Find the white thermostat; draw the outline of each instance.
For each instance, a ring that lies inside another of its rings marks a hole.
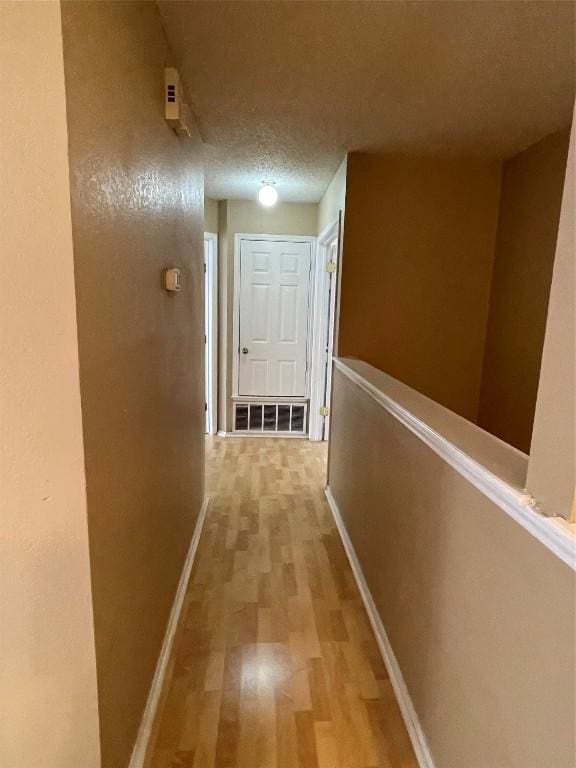
[[[165,119],[177,135],[190,137],[193,120],[190,110],[184,99],[184,93],[178,71],[174,68],[165,68],[165,97],[164,101],[165,113]]]
[[[167,291],[173,292],[181,290],[181,274],[179,268],[171,268],[164,270],[164,286]]]

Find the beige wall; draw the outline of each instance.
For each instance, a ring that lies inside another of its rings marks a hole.
[[[576,337],[575,333],[576,313],[575,237],[576,233],[575,213],[576,209],[575,180],[576,148],[576,124],[573,120],[563,196],[544,345],[529,464],[527,486],[546,514],[572,518],[576,523],[575,486],[576,460],[576,380]]]
[[[0,547],[0,764],[9,768],[100,768],[96,679],[79,384],[60,9],[58,3],[0,2],[0,284],[0,433],[1,540]]]
[[[229,200],[220,202],[219,266],[221,286],[225,283],[225,295],[220,294],[220,348],[224,350],[225,358],[220,358],[221,363],[219,373],[219,429],[227,431],[232,430],[232,356],[234,276],[234,238],[237,233],[282,235],[305,235],[316,236],[318,221],[318,204],[298,203],[279,203],[271,208],[265,208],[256,201],[240,200]],[[222,342],[222,336],[225,331],[226,339]]]
[[[477,416],[500,187],[500,167],[499,163],[353,154],[348,156],[339,331],[339,354],[365,360],[473,421]]]
[[[198,141],[179,139],[162,118],[163,67],[172,63],[155,2],[137,2],[66,2],[63,6],[64,58],[67,89],[71,191],[82,399],[103,768],[126,768],[135,740],[181,572],[204,493],[203,294],[203,178]],[[162,289],[162,269],[172,266],[182,269],[183,290],[174,296]]]
[[[320,234],[324,229],[338,220],[340,212],[344,210],[345,205],[346,187],[347,158],[344,158],[318,205],[318,220],[317,233]]]
[[[479,423],[484,428],[525,452],[529,452],[541,360],[567,156],[569,134],[568,130],[548,137],[504,163],[496,252],[491,292],[489,320],[483,371]]]
[[[218,233],[218,201],[210,198],[204,198],[204,231],[212,234]]]
[[[337,371],[332,406],[329,482],[373,596],[429,744],[436,768],[572,768],[575,748],[574,658],[575,636],[575,593],[573,572],[372,399]]]

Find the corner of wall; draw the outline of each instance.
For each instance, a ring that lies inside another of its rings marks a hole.
[[[204,231],[213,234],[217,234],[219,230],[219,201],[205,196],[204,199]]]
[[[576,452],[574,431],[576,393],[575,370],[575,305],[576,285],[574,252],[575,204],[576,124],[573,120],[562,202],[542,360],[528,470],[527,487],[547,515],[558,515],[571,520],[574,513]]]
[[[100,768],[99,718],[86,499],[86,485],[79,374],[76,299],[71,219],[68,144],[60,3],[0,2],[0,105],[2,120],[0,155],[2,200],[0,235],[0,355],[3,363],[0,378],[0,479],[3,546],[0,561],[0,603],[2,646],[0,764],[4,766],[57,766],[61,768]]]
[[[528,454],[533,423],[553,268],[570,132],[566,129],[545,137],[503,163],[497,228],[488,317],[486,327],[478,419],[477,424]]]
[[[69,159],[78,342],[98,694],[102,768],[116,768],[128,763],[149,695],[175,595],[204,496],[204,386],[203,171],[198,131],[186,138],[177,136],[162,117],[163,64],[173,57],[162,28],[157,3],[135,2],[64,2],[61,7]],[[169,295],[162,287],[162,273],[169,265],[181,269],[182,291]],[[32,3],[28,7],[58,7],[52,3]]]
[[[346,155],[340,164],[336,171],[323,196],[318,204],[318,213],[317,234],[321,234],[324,229],[338,219],[340,212],[344,210],[345,206],[347,179],[347,165],[349,155]]]

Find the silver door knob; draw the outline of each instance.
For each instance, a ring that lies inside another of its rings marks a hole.
[[[244,355],[248,354],[248,350],[249,351],[247,347],[243,347],[242,350],[242,352]]]

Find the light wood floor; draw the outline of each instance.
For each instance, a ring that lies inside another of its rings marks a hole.
[[[418,768],[398,707],[343,549],[324,496],[326,447],[303,440],[214,438],[208,441],[207,493],[210,497],[209,511],[187,595],[180,634],[176,642],[171,672],[148,766],[162,768]]]

